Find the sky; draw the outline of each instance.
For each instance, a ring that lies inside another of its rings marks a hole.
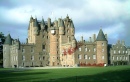
[[[2,32],[6,35],[10,33],[12,38],[16,38],[15,39],[19,38],[21,42],[26,42],[28,25],[29,25],[29,22],[31,15],[34,19],[36,16],[38,20],[42,20],[42,16],[46,22],[49,16],[53,22],[56,19],[61,18],[65,18],[67,15],[68,14],[69,16],[73,21],[75,28],[75,36],[77,40],[80,40],[80,37],[83,36],[84,38],[84,40],[88,40],[93,34],[96,34],[97,35],[100,29],[102,29],[104,33],[108,35],[108,43],[111,44],[116,44],[117,40],[124,40],[127,46],[130,46],[130,4],[130,0],[0,0],[0,32]]]

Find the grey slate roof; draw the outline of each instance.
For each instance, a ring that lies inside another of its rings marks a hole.
[[[104,34],[101,28],[100,30],[97,37],[96,41],[107,41],[107,39],[106,39]]]
[[[12,39],[10,35],[11,34],[8,34],[5,40],[4,44],[8,44],[11,45],[12,43]]]
[[[41,23],[44,27],[45,23],[43,17]]]
[[[70,27],[73,28],[74,28],[74,25],[72,20]]]
[[[38,24],[37,19],[36,17],[33,25],[34,27],[38,27]]]
[[[61,19],[60,23],[60,27],[64,27],[64,23],[62,19]]]

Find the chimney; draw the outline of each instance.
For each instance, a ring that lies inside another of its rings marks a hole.
[[[48,18],[48,27],[51,27],[51,20],[52,19]]]
[[[118,44],[120,44],[120,40],[118,40]]]
[[[124,47],[125,45],[125,41],[123,39],[121,43]]]
[[[26,38],[26,45],[28,42],[28,38]]]
[[[83,43],[83,36],[81,36],[81,40]]]
[[[96,34],[93,34],[92,38],[92,42],[95,42],[96,38]]]
[[[92,42],[92,40],[90,36],[89,38],[89,42]]]

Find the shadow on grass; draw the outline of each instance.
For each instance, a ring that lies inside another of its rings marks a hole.
[[[49,74],[49,72],[42,72],[40,71],[36,72],[38,71],[34,72],[31,70],[15,69],[10,69],[8,70],[0,70],[0,81],[3,82],[21,82],[19,81],[24,82],[22,81],[29,82],[27,81],[31,82],[30,81],[32,82],[34,80],[32,79],[37,79],[37,75],[39,78],[42,78],[42,75],[47,74]]]
[[[91,82],[89,81],[94,82],[129,82],[130,80],[130,69],[124,69],[126,70],[114,71],[106,72],[98,74],[92,75],[87,75],[87,74],[83,76],[77,76],[65,78],[53,79],[51,79],[47,82]]]
[[[94,82],[129,82],[130,80],[130,68],[129,70],[130,66],[129,68],[117,70],[118,67],[109,67],[107,68],[100,68],[100,69],[98,68],[93,69],[93,68],[87,69],[79,69],[79,70],[83,70],[83,72],[86,72],[84,76],[83,74],[81,77],[80,73],[76,75],[75,76],[72,74],[74,76],[71,76],[71,74],[67,77],[68,76],[65,76],[69,74],[63,75],[66,73],[70,73],[71,72],[66,72],[69,71],[76,70],[76,71],[72,72],[71,73],[77,74],[73,72],[75,72],[79,73],[77,71],[78,69],[66,69],[67,71],[65,71],[65,73],[62,73],[65,69],[63,71],[63,69],[53,70],[24,70],[15,69],[7,70],[0,70],[0,81],[3,82],[91,82],[89,81]],[[60,76],[64,76],[64,78],[60,78]],[[99,71],[96,73],[91,73],[94,71],[94,72]],[[109,70],[107,69],[112,69],[114,70]],[[107,70],[109,71],[103,71],[106,70]],[[94,70],[89,70],[92,69]],[[56,72],[53,72],[54,71]],[[57,77],[54,77],[55,76]]]

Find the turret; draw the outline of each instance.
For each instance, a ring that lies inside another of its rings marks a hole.
[[[39,30],[38,25],[37,19],[36,17],[33,24],[34,30],[34,35],[37,35]]]
[[[8,34],[5,40],[4,44],[7,45],[12,45],[12,40],[10,34]]]
[[[43,18],[42,17],[41,25],[41,29],[44,30],[45,28],[45,23]]]
[[[64,30],[65,26],[64,28],[64,23],[62,19],[59,19],[58,24],[59,22],[59,34],[64,34],[65,33]]]
[[[3,56],[3,67],[5,68],[9,68],[11,66],[10,63],[11,62],[10,59],[10,45],[12,45],[12,39],[10,35],[11,34],[8,34],[5,40],[3,47],[3,53],[4,51]]]
[[[58,21],[56,19],[54,22],[56,29],[58,26]]]
[[[74,36],[72,38],[72,47],[75,48],[76,46],[76,40]]]
[[[71,21],[70,26],[71,30],[71,34],[74,35],[75,34],[74,30],[74,26],[73,21]]]
[[[97,37],[96,41],[97,45],[97,64],[101,63],[105,63],[108,64],[108,59],[107,48],[107,44],[108,46],[107,40],[101,28],[100,30]]]
[[[51,25],[51,20],[52,19],[48,18],[48,26],[50,29]]]

